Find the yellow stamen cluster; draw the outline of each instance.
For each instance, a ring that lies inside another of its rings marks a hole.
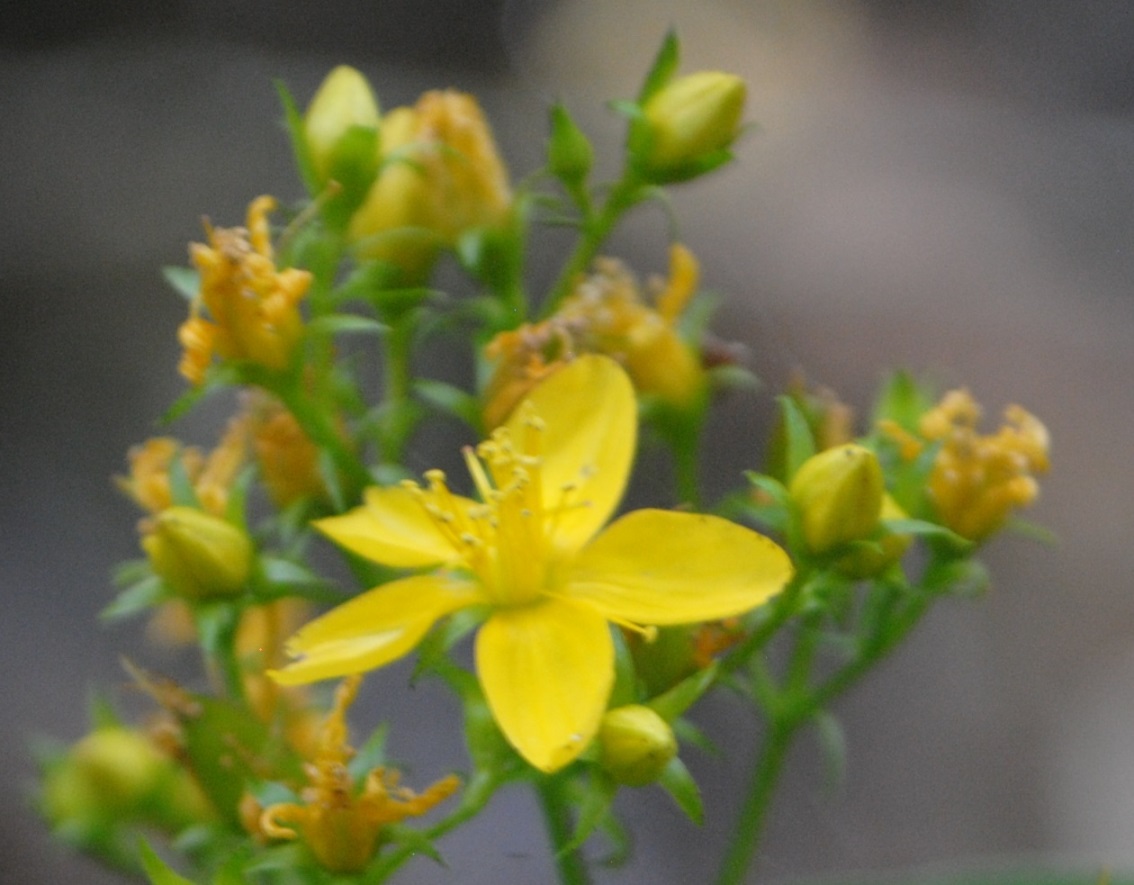
[[[938,404],[923,415],[917,427],[921,440],[887,423],[882,429],[898,441],[901,454],[908,459],[916,457],[926,442],[941,444],[928,483],[929,495],[943,524],[967,539],[981,541],[1000,529],[1013,511],[1031,504],[1038,496],[1039,486],[1035,476],[1049,470],[1049,436],[1043,424],[1023,408],[1013,404],[1005,410],[1003,424],[995,434],[979,435],[977,428],[981,415],[981,408],[966,390],[955,390],[946,394]]]
[[[199,386],[214,358],[253,362],[278,372],[287,368],[304,327],[297,303],[304,297],[312,279],[309,271],[293,268],[278,270],[274,262],[267,216],[275,207],[275,199],[263,195],[250,203],[246,228],[213,228],[206,224],[209,244],[191,244],[190,255],[201,276],[200,296],[194,301],[189,319],[179,329],[178,338],[184,349],[180,372],[192,383]],[[208,312],[208,320],[202,314],[202,307]]]
[[[521,425],[523,439],[515,440],[507,428],[497,428],[490,439],[464,451],[465,460],[481,503],[471,504],[452,495],[443,472],[435,469],[424,474],[429,486],[426,490],[407,480],[406,486],[418,495],[426,512],[459,552],[463,564],[476,575],[493,604],[504,606],[530,604],[548,589],[555,515],[568,503],[572,489],[564,488],[561,506],[550,512],[543,507],[540,454],[544,424],[528,407]]]
[[[355,676],[344,680],[336,692],[334,707],[323,724],[314,757],[306,767],[309,784],[301,793],[302,803],[279,803],[264,808],[256,822],[257,831],[268,838],[288,840],[302,838],[323,867],[335,873],[354,873],[365,869],[376,852],[383,827],[409,817],[423,815],[453,793],[460,784],[455,775],[444,778],[418,794],[398,785],[398,774],[381,767],[373,769],[366,777],[361,790],[357,790],[346,767],[354,752],[347,742],[346,711],[355,698],[361,677]]]

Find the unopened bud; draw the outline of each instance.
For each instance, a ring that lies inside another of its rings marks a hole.
[[[332,168],[346,161],[368,163],[371,179],[377,167],[377,136],[380,120],[378,104],[367,80],[360,72],[350,66],[340,65],[327,75],[308,107],[304,120],[304,134],[316,173],[323,182],[334,175]],[[341,156],[359,145],[352,145],[351,131],[368,130],[372,133],[368,156],[348,157]]]
[[[649,154],[645,159],[647,169],[662,173],[676,172],[730,146],[739,133],[746,99],[746,84],[740,77],[722,72],[704,71],[676,78],[661,88],[646,101],[643,110],[651,135]]]
[[[672,728],[658,713],[648,707],[639,705],[628,705],[608,711],[602,719],[598,735],[601,767],[619,783],[630,786],[644,786],[656,781],[677,752],[677,743]]]
[[[253,555],[252,543],[246,533],[222,519],[191,507],[175,506],[165,510],[156,516],[149,531],[142,539],[142,545],[149,558],[154,571],[178,594],[189,599],[202,599],[235,595],[243,589],[251,570]]]
[[[879,522],[884,492],[884,481],[880,465],[874,453],[861,445],[847,444],[823,451],[805,461],[791,480],[789,491],[800,517],[800,525],[805,543],[813,553],[822,553],[847,542],[868,538],[875,530]]]

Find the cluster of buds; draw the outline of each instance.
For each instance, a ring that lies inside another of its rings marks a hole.
[[[339,186],[355,185],[355,192],[348,195],[351,212],[345,222],[346,234],[359,258],[387,261],[415,279],[428,269],[439,248],[456,246],[461,236],[473,230],[502,227],[507,221],[513,201],[508,176],[487,122],[474,96],[451,90],[426,92],[413,107],[398,107],[380,116],[375,96],[365,78],[352,68],[339,67],[328,76],[310,105],[303,124],[307,145],[321,184],[334,179]],[[374,133],[368,147],[358,133]]]

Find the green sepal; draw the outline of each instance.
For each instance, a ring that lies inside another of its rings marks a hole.
[[[675,756],[667,765],[657,782],[674,800],[677,805],[688,818],[698,825],[702,825],[704,817],[703,806],[699,788],[691,774],[679,757]]]
[[[346,129],[332,148],[329,166],[327,170],[327,179],[338,183],[340,190],[321,202],[321,211],[329,229],[336,232],[345,231],[354,213],[365,200],[378,172],[379,132],[376,128],[355,124]]]
[[[193,301],[198,297],[200,290],[200,274],[195,268],[171,265],[162,267],[162,274],[165,280],[182,296],[189,301]]]

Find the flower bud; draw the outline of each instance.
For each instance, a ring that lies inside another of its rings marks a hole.
[[[878,526],[884,494],[883,475],[877,458],[871,450],[856,444],[847,444],[823,451],[804,462],[791,481],[789,491],[800,517],[800,525],[805,543],[813,553],[819,554],[845,543],[870,537]]]
[[[154,571],[179,595],[194,600],[234,595],[242,590],[251,571],[253,548],[247,534],[223,519],[189,507],[175,506],[157,514],[141,543],[149,558]]]
[[[675,78],[647,99],[642,109],[650,132],[650,147],[644,163],[646,169],[664,176],[698,164],[713,154],[728,149],[739,133],[746,99],[746,83],[737,76],[717,71],[706,71]]]
[[[672,728],[658,713],[648,707],[640,705],[627,705],[609,711],[604,715],[599,728],[600,764],[618,783],[630,786],[644,786],[656,781],[677,752],[677,743]]]
[[[315,171],[321,183],[334,176],[332,170],[340,162],[357,160],[369,163],[371,179],[377,167],[376,142],[380,119],[378,104],[367,80],[360,72],[350,66],[340,65],[327,75],[308,107],[304,120],[304,134]],[[374,132],[368,157],[347,158],[342,155],[351,148],[348,134],[356,127]]]

